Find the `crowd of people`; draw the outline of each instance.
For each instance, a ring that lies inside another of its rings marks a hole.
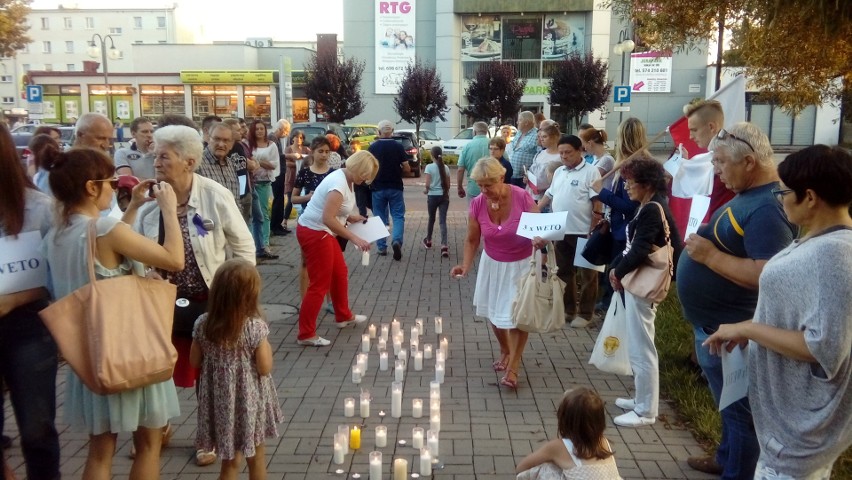
[[[850,445],[852,312],[848,304],[852,266],[852,156],[842,149],[816,145],[789,156],[776,167],[768,137],[752,123],[737,123],[724,130],[724,114],[718,102],[700,101],[686,109],[692,139],[710,152],[684,161],[711,164],[711,202],[706,221],[685,239],[669,204],[673,179],[649,152],[645,127],[633,117],[619,125],[610,156],[607,132],[584,123],[576,136],[562,133],[557,122],[520,112],[514,137],[509,126],[490,139],[486,122],[475,122],[473,139],[461,152],[456,176],[458,197],[467,199],[469,213],[461,258],[448,272],[453,279],[476,273],[473,302],[477,316],[487,317],[500,349],[492,365],[505,389],[522,389],[523,354],[530,334],[519,328],[512,312],[520,278],[528,273],[533,255],[553,255],[563,290],[564,319],[574,328],[594,326],[611,302],[623,302],[635,393],[614,403],[626,412],[612,419],[621,428],[654,425],[659,411],[659,361],[655,343],[655,317],[660,300],[634,289],[636,275],[660,250],[668,256],[667,276],[674,279],[685,319],[693,326],[695,358],[718,405],[723,385],[722,352],[747,347],[750,393],[722,409],[722,439],[715,455],[688,458],[689,467],[726,478],[828,478],[834,461]],[[195,388],[198,403],[197,464],[208,465],[221,458],[221,478],[236,478],[244,458],[253,478],[264,478],[264,439],[277,437],[281,413],[271,376],[273,359],[259,299],[261,288],[256,262],[277,258],[269,237],[295,234],[302,259],[297,344],[323,348],[333,343],[316,332],[323,308],[333,315],[337,329],[363,324],[367,317],[351,311],[345,248],[368,252],[372,245],[345,227],[366,220],[368,209],[390,228],[390,240],[377,240],[377,254],[401,262],[405,228],[404,176],[410,172],[405,149],[393,139],[394,123],[380,120],[378,138],[363,151],[359,143],[347,149],[334,133],[317,136],[306,146],[304,133],[282,120],[272,125],[207,116],[199,129],[186,117],[138,118],[129,124],[133,142],[109,156],[112,122],[93,112],[78,119],[74,148],[62,152],[49,126],[33,135],[26,169],[18,160],[8,131],[0,126],[0,164],[7,175],[0,180],[0,224],[3,238],[38,231],[51,275],[47,287],[0,295],[0,375],[10,392],[29,478],[59,478],[59,441],[55,425],[57,349],[37,313],[49,303],[87,284],[88,241],[93,236],[96,274],[99,279],[142,273],[176,285],[174,345],[178,355],[172,379],[110,395],[96,395],[69,369],[64,417],[73,428],[91,435],[83,478],[109,478],[118,434],[133,434],[131,478],[158,478],[160,453],[175,432],[168,420],[180,415],[176,387]],[[606,423],[602,399],[591,388],[579,387],[566,392],[557,412],[558,436],[518,464],[519,478],[618,478],[613,449],[603,435]],[[422,247],[432,249],[435,221],[439,223],[441,257],[450,257],[447,220],[452,174],[437,146],[424,173],[428,223]],[[552,242],[517,235],[522,213],[565,213],[564,236]],[[590,233],[604,225],[613,241],[603,273],[575,265],[575,258]]]

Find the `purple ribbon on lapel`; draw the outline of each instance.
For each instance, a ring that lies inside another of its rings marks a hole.
[[[208,230],[209,229],[205,228],[204,221],[201,216],[196,213],[193,218],[192,221],[195,226],[197,230],[198,235],[202,237],[206,236],[208,234]]]

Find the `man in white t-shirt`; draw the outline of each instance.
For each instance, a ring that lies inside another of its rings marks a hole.
[[[587,237],[591,229],[600,219],[602,208],[597,200],[591,200],[596,194],[589,186],[601,177],[598,169],[584,161],[582,154],[582,140],[574,135],[563,135],[558,142],[558,149],[563,165],[555,171],[551,185],[546,191],[539,202],[540,209],[550,205],[553,212],[567,212],[566,228],[563,240],[554,242],[554,252],[558,270],[557,276],[567,283],[563,297],[566,315],[572,327],[583,328],[589,324],[594,314],[594,308],[597,298],[598,278],[596,271],[574,266],[574,260],[578,239]]]

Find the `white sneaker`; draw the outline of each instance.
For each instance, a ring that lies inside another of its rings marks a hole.
[[[635,399],[617,398],[615,402],[616,406],[624,410],[635,410]]]
[[[570,322],[570,326],[573,328],[586,328],[590,323],[591,322],[579,316],[577,316]]]
[[[330,341],[322,337],[318,337],[315,339],[301,340],[297,340],[297,345],[319,347],[331,345]]]
[[[616,417],[612,421],[617,425],[627,427],[638,427],[651,425],[655,423],[656,419],[647,417],[639,416],[635,411],[631,411]]]
[[[357,324],[361,324],[367,320],[367,316],[363,315],[355,315],[352,319],[342,322],[337,322],[336,324],[337,328],[341,329],[356,325]]]

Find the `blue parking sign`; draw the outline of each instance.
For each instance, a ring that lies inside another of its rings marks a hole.
[[[614,103],[630,103],[631,97],[631,86],[614,86]]]
[[[28,102],[35,103],[41,103],[42,99],[43,87],[40,85],[26,85],[26,98]]]

